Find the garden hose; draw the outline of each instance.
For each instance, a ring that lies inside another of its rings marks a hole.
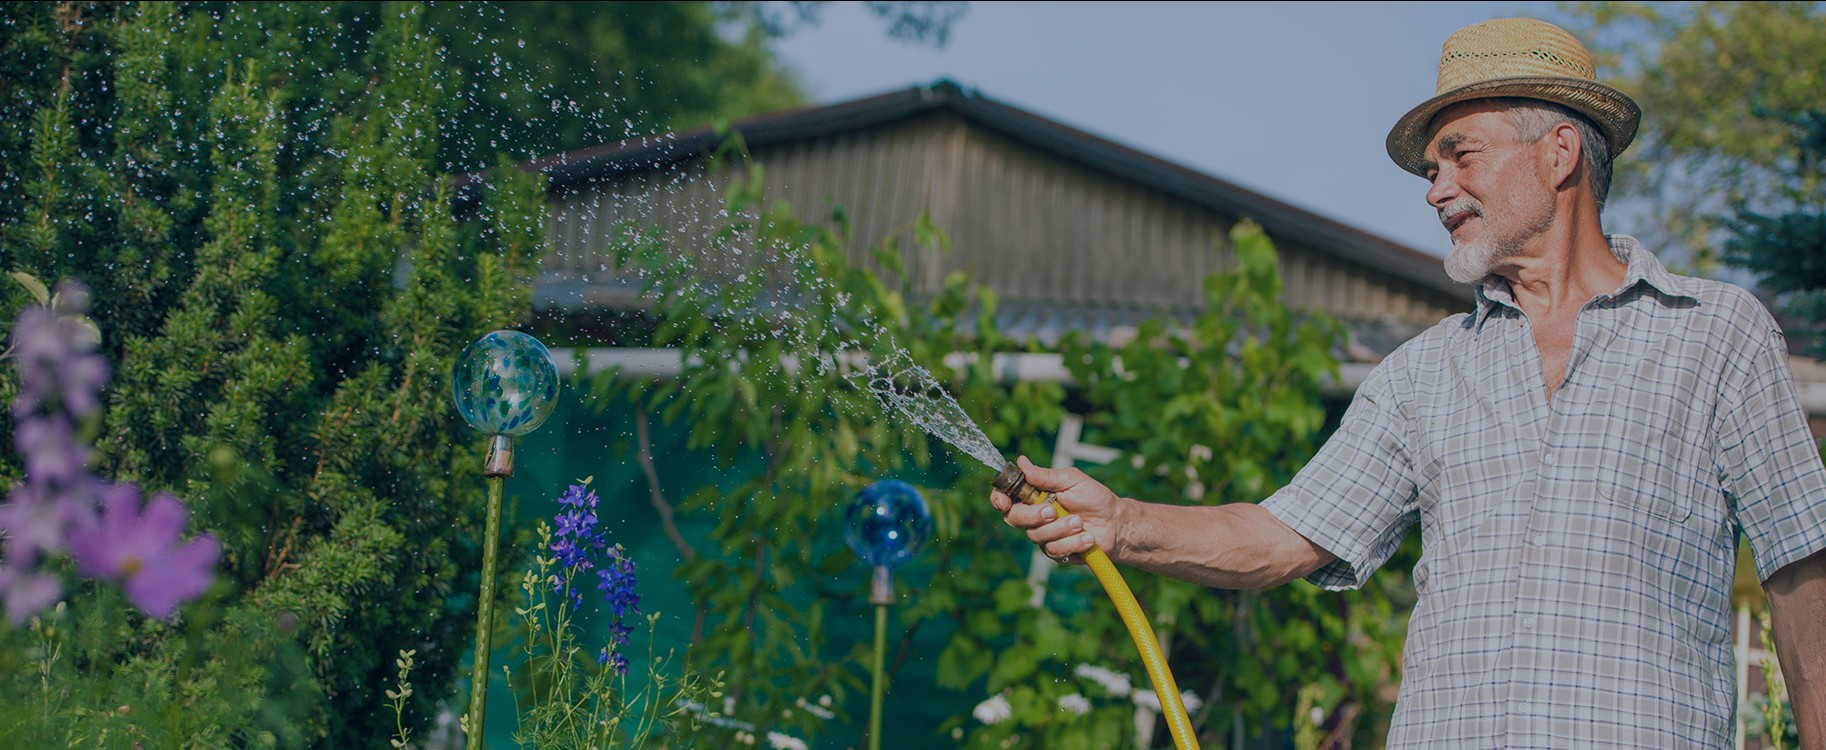
[[[1082,556],[1111,599],[1137,648],[1155,692],[1159,698],[1162,716],[1166,719],[1176,750],[1198,750],[1197,741],[1178,689],[1151,626],[1134,595],[1104,550],[1094,546]],[[1070,515],[1051,494],[1037,489],[1028,484],[1019,468],[1009,463],[991,483],[995,488],[1011,498],[1027,504],[1051,503],[1060,520]]]

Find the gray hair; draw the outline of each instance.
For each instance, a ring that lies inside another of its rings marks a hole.
[[[1589,176],[1588,180],[1598,208],[1602,210],[1606,202],[1612,175],[1612,162],[1608,140],[1588,118],[1567,107],[1542,100],[1522,98],[1502,99],[1508,118],[1517,131],[1518,140],[1525,143],[1535,142],[1546,136],[1552,128],[1562,122],[1570,123],[1580,133],[1582,145],[1582,160]]]

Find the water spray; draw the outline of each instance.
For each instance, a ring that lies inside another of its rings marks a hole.
[[[1178,688],[1149,621],[1129,587],[1103,549],[1094,546],[1082,556],[1114,604],[1140,655],[1149,678],[1160,701],[1161,711],[1177,750],[1198,750],[1197,740]],[[1032,505],[1050,503],[1061,520],[1071,515],[1052,494],[1032,487],[1016,464],[1007,462],[992,482],[992,487],[1016,501]]]

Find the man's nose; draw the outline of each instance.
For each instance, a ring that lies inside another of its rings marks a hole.
[[[1457,197],[1459,192],[1455,181],[1446,169],[1441,168],[1435,175],[1425,195],[1426,201],[1436,209],[1441,208]]]

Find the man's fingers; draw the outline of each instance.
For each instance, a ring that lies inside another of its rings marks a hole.
[[[1004,511],[1004,520],[1011,526],[1018,528],[1031,529],[1051,522],[1057,519],[1057,511],[1049,504],[1031,505],[1020,503],[1011,503],[1011,507]]]
[[[1082,556],[1095,546],[1091,536],[1086,533],[1076,533],[1059,540],[1046,543],[1042,545],[1043,552],[1056,561],[1067,564],[1075,564],[1082,561]]]
[[[1074,536],[1083,534],[1082,520],[1075,516],[1070,516],[1066,518],[1028,529],[1027,534],[1030,540],[1037,544],[1046,544],[1070,538]]]
[[[1057,492],[1066,490],[1077,484],[1082,472],[1072,468],[1043,468],[1038,466],[1025,456],[1019,456],[1016,463],[1031,486],[1044,491]]]

